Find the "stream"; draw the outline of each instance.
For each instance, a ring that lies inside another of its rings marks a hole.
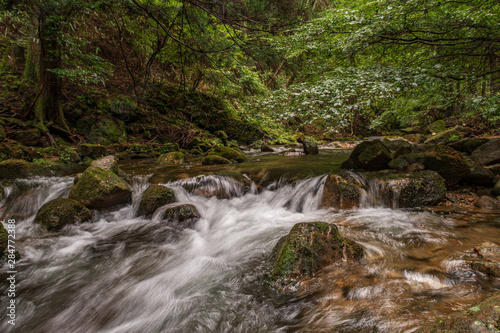
[[[7,283],[0,284],[1,332],[43,333],[238,332],[412,332],[435,319],[465,308],[492,292],[500,289],[500,281],[462,268],[460,257],[484,241],[498,242],[500,231],[500,216],[482,212],[392,209],[373,204],[360,209],[336,212],[319,208],[326,173],[336,170],[350,152],[342,150],[322,150],[319,156],[284,157],[273,154],[253,154],[248,162],[223,166],[201,166],[196,158],[181,167],[162,167],[149,160],[130,161],[121,165],[133,190],[132,204],[95,212],[94,221],[66,227],[60,232],[45,232],[33,223],[36,212],[45,202],[68,195],[73,183],[73,177],[45,177],[16,180],[6,185],[6,198],[0,204],[1,219],[16,218],[16,248],[23,258],[17,262],[16,326],[9,325],[4,313],[8,304]],[[273,247],[297,222],[322,221],[336,224],[344,236],[356,241],[364,247],[367,259],[358,264],[340,263],[303,282],[295,294],[281,294],[271,289],[265,279],[271,267],[269,260]],[[151,218],[136,216],[141,195],[150,183],[167,185],[175,191],[178,202],[194,204],[202,216],[193,229],[175,230],[162,221],[161,207]],[[5,282],[8,276],[5,263],[0,272],[0,279]],[[218,195],[208,198],[199,194],[208,192]],[[372,190],[368,196],[381,195]]]

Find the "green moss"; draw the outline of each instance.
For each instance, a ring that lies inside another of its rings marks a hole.
[[[212,149],[207,152],[207,155],[217,155],[221,156],[226,159],[231,160],[233,160],[237,162],[243,162],[247,160],[246,156],[242,153],[234,149],[227,147],[217,147]]]
[[[207,155],[209,156],[205,156],[202,160],[202,165],[216,165],[227,164],[231,163],[231,161],[221,156],[217,155]]]
[[[174,191],[169,188],[165,186],[159,185],[150,185],[143,194],[143,195],[139,204],[138,215],[143,215],[148,216],[154,213],[158,208],[167,204],[175,202],[175,196]]]
[[[8,179],[23,178],[39,175],[46,175],[50,174],[50,170],[46,166],[35,163],[28,162],[21,160],[11,159],[1,162],[0,163],[0,178]]]
[[[41,207],[37,213],[34,222],[43,226],[49,231],[55,231],[61,229],[64,225],[83,222],[91,220],[93,216],[93,212],[75,200],[62,198],[59,198],[48,202]]]
[[[71,190],[69,194],[69,198],[74,199],[78,201],[87,207],[92,208],[104,208],[114,206],[114,205],[126,203],[130,201],[132,192],[127,184],[113,172],[95,167],[89,167],[82,175],[79,181]]]

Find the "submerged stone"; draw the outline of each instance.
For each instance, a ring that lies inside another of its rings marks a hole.
[[[159,185],[150,185],[143,194],[143,195],[139,204],[138,215],[142,215],[149,216],[153,214],[158,208],[167,204],[175,202],[176,198],[173,190],[165,186]]]
[[[190,204],[180,204],[175,206],[167,208],[164,213],[163,218],[169,221],[169,223],[175,227],[188,228],[192,228],[197,221],[201,217],[196,207]]]
[[[110,171],[91,166],[84,172],[76,185],[71,190],[69,194],[69,198],[74,199],[89,208],[105,208],[120,204],[124,204],[131,201],[132,192],[128,184],[114,173]]]
[[[164,165],[176,165],[183,164],[185,159],[185,155],[181,152],[171,152],[164,154],[160,155],[157,161],[157,164]]]
[[[75,200],[63,198],[60,198],[53,200],[46,203],[40,208],[36,215],[34,222],[43,226],[49,231],[56,231],[68,224],[73,224],[91,220],[93,216],[93,212]]]
[[[333,264],[343,261],[351,262],[361,260],[364,255],[363,248],[355,242],[341,236],[336,225],[323,222],[302,222],[294,225],[289,234],[281,238],[276,245],[273,251],[274,263],[271,274],[271,279],[280,287],[284,287],[306,276],[313,276],[322,269]]]

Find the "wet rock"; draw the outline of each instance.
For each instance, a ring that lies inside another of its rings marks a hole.
[[[302,145],[303,143],[303,149],[305,154],[308,155],[318,155],[319,153],[318,147],[316,143],[308,140],[303,140]]]
[[[477,206],[484,209],[493,210],[500,210],[500,201],[499,201],[495,198],[488,196],[485,195],[480,197],[477,201]]]
[[[275,152],[275,150],[273,148],[266,144],[262,144],[260,150],[261,148],[261,152]]]
[[[284,156],[301,156],[306,155],[302,152],[289,151],[285,152],[284,151]]]
[[[8,243],[8,235],[7,231],[1,222],[0,223],[0,254],[4,252],[7,247]]]
[[[47,167],[38,163],[32,163],[21,160],[10,159],[0,163],[0,179],[7,179],[26,178],[31,176],[44,175],[49,175],[51,170]]]
[[[412,149],[412,145],[406,141],[404,140],[383,140],[382,142],[385,147],[390,151],[392,159],[396,158],[402,155],[410,153]]]
[[[341,164],[341,168],[347,169],[381,170],[387,168],[388,163],[391,161],[391,153],[383,144],[380,140],[375,140],[371,141],[365,141],[356,146],[347,160]]]
[[[118,162],[118,158],[115,156],[109,155],[104,157],[103,157],[96,160],[92,161],[90,165],[96,167],[113,172],[113,173],[117,174],[119,173]]]
[[[157,163],[157,164],[164,165],[178,165],[183,164],[185,159],[185,155],[181,152],[169,152],[171,153],[163,154],[158,158]]]
[[[93,159],[98,158],[99,158],[106,155],[107,154],[107,150],[105,146],[90,144],[81,144],[78,148],[78,150],[79,154],[83,157],[88,157]]]
[[[330,174],[325,181],[322,202],[322,207],[326,208],[343,209],[351,209],[360,206],[361,190],[362,186],[357,179],[347,172],[342,172],[339,174]]]
[[[443,120],[439,120],[429,124],[426,128],[426,133],[430,134],[434,134],[442,132],[446,130],[446,126],[444,121]]]
[[[405,171],[411,165],[417,163],[424,165],[427,170],[432,170],[438,172],[446,181],[446,186],[454,185],[456,184],[470,173],[470,167],[459,152],[448,146],[442,145],[423,145],[425,146],[414,147],[411,153],[403,155],[389,162],[388,167],[402,171]]]
[[[201,165],[218,165],[227,164],[231,163],[231,161],[221,156],[217,155],[208,155],[203,158],[201,163],[203,164]]]
[[[271,279],[279,287],[283,287],[296,282],[303,277],[308,276],[313,276],[322,269],[333,264],[343,261],[351,262],[361,260],[364,255],[363,248],[355,242],[341,236],[336,225],[323,222],[302,222],[294,225],[289,234],[279,240],[273,251],[273,255],[274,263],[271,274]]]
[[[489,139],[485,138],[469,138],[461,140],[460,141],[448,144],[451,147],[460,152],[464,152],[470,154],[479,147],[489,141]]]
[[[46,203],[40,208],[36,215],[34,222],[43,226],[49,231],[56,231],[68,224],[73,224],[88,221],[93,218],[93,212],[80,203],[71,199],[60,198],[53,200]]]
[[[220,146],[212,149],[207,152],[207,156],[213,155],[217,155],[222,157],[228,160],[233,160],[237,162],[243,162],[247,160],[246,156],[242,153],[234,149],[228,147],[224,147]]]
[[[141,215],[149,216],[153,214],[158,208],[167,204],[175,202],[176,198],[173,190],[165,186],[159,185],[150,185],[143,194],[143,195],[139,204],[138,213],[139,217]]]
[[[91,166],[85,171],[76,185],[71,190],[68,197],[75,200],[90,208],[105,208],[120,204],[124,204],[130,202],[132,192],[127,183],[120,178],[114,173],[110,171]]]
[[[499,333],[499,316],[500,292],[497,292],[492,295],[483,299],[466,310],[455,313],[443,319],[438,319],[433,323],[419,330],[418,333]]]
[[[481,164],[485,165],[489,165],[497,163],[500,163],[500,138],[489,141],[482,145],[473,151],[472,155],[478,159]]]
[[[33,128],[31,129],[17,132],[15,139],[17,141],[26,146],[39,146],[41,143],[41,132],[37,128]]]
[[[189,204],[180,204],[175,206],[167,208],[163,216],[163,219],[168,220],[170,224],[176,227],[185,228],[193,228],[194,225],[198,220],[201,216],[197,210],[193,205]]]
[[[426,140],[425,143],[428,144],[442,144],[454,140],[462,139],[463,137],[462,133],[460,132],[455,128],[447,130],[446,130],[433,135]]]

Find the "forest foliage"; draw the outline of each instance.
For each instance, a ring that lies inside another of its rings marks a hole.
[[[374,0],[338,1],[316,0],[273,1],[125,0],[66,0],[20,1],[0,0],[1,53],[0,76],[12,81],[13,68],[22,67],[23,73],[16,79],[33,85],[21,110],[2,109],[35,119],[40,129],[49,133],[49,126],[69,133],[74,132],[70,99],[86,100],[90,96],[99,95],[98,108],[112,110],[119,100],[130,100],[134,107],[147,107],[148,96],[159,87],[173,87],[183,96],[198,92],[223,101],[236,115],[260,126],[269,133],[287,128],[302,131],[312,128],[330,135],[361,135],[417,126],[436,119],[446,119],[453,124],[470,125],[493,134],[500,124],[500,4],[493,0]],[[22,49],[22,55],[14,54],[16,48]]]

